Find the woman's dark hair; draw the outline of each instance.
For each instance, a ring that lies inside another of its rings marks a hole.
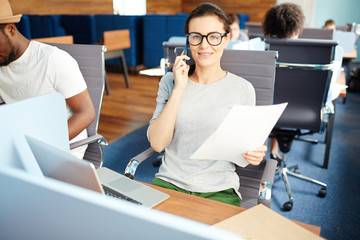
[[[186,21],[184,29],[185,34],[189,34],[189,24],[192,19],[197,17],[210,16],[217,16],[224,26],[225,33],[229,34],[230,30],[230,24],[226,13],[220,8],[216,5],[211,3],[201,3],[191,12]],[[189,68],[188,76],[192,75],[194,73],[195,69],[195,63],[194,65],[190,65],[190,70]]]
[[[271,8],[266,12],[265,17],[263,24],[263,32],[265,37],[285,38],[289,38],[298,30],[302,30],[304,23],[305,17],[302,10],[300,6],[290,3],[282,3],[284,4],[277,5]]]
[[[211,3],[203,3],[199,5],[190,13],[190,14],[187,19],[184,28],[185,34],[189,34],[189,24],[192,19],[198,17],[206,16],[210,16],[214,15],[218,17],[220,21],[224,24],[224,29],[226,33],[229,33],[230,31],[229,21],[226,14],[222,9],[215,5]]]

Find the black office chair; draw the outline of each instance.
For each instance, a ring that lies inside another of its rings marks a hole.
[[[300,32],[299,39],[316,39],[331,40],[333,39],[333,35],[334,29],[330,29],[312,28],[305,28]]]
[[[223,69],[243,77],[254,85],[256,93],[256,105],[270,105],[273,101],[273,94],[275,71],[275,65],[277,52],[269,51],[268,52],[262,51],[225,50],[222,58],[221,63]],[[258,166],[249,165],[244,168],[237,167],[236,171],[240,179],[240,186],[239,191],[242,196],[241,206],[247,208],[254,206],[260,203],[270,207],[271,201],[271,190],[276,169],[277,161],[270,159],[265,160]],[[125,170],[125,175],[131,178],[134,178],[137,166],[143,161],[156,152],[150,148],[131,159]],[[174,56],[181,54],[184,48],[173,48],[175,52]],[[191,60],[187,62],[191,64]]]
[[[88,88],[89,93],[94,106],[96,115],[94,120],[87,128],[88,138],[70,144],[70,149],[89,144],[85,152],[83,159],[87,160],[93,163],[96,168],[101,167],[103,162],[103,151],[102,147],[107,145],[106,139],[102,135],[98,134],[98,127],[103,96],[105,83],[104,82],[105,77],[104,54],[106,48],[102,45],[69,44],[48,43],[59,48],[67,52],[78,62],[81,73],[82,73]]]
[[[283,210],[290,211],[293,206],[293,200],[287,174],[319,185],[322,187],[319,192],[320,197],[326,197],[326,184],[311,178],[301,175],[297,165],[291,166],[287,166],[286,154],[290,151],[293,140],[307,140],[299,137],[304,135],[327,132],[326,141],[326,151],[329,152],[331,145],[331,132],[327,130],[326,116],[323,110],[325,106],[331,78],[334,57],[335,47],[338,43],[330,40],[296,39],[264,39],[268,50],[279,52],[276,74],[274,97],[274,103],[289,102],[287,107],[277,123],[272,135],[278,140],[280,149],[283,154],[281,165],[278,172],[282,175],[289,198],[288,202],[284,203]],[[318,141],[310,141],[314,144]],[[290,171],[294,168],[294,172]]]
[[[264,34],[263,33],[262,24],[257,22],[245,22],[245,28],[247,31],[250,39],[258,37],[263,38]]]

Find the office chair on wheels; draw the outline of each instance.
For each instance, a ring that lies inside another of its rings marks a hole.
[[[291,150],[293,140],[309,141],[300,137],[309,134],[326,132],[326,147],[329,151],[331,142],[331,129],[327,129],[326,114],[324,110],[331,80],[335,48],[338,42],[329,40],[297,39],[264,39],[268,50],[280,52],[277,64],[274,95],[274,103],[289,102],[287,107],[277,123],[272,133],[272,137],[276,138],[283,156],[278,168],[277,172],[282,175],[288,195],[289,200],[283,204],[283,210],[290,211],[293,206],[293,198],[288,178],[288,175],[307,181],[314,183],[321,186],[318,196],[322,197],[326,197],[326,184],[317,180],[301,175],[297,164],[292,166],[287,166],[286,154]],[[318,142],[315,140],[309,140],[314,144]]]
[[[104,82],[105,76],[104,53],[107,49],[102,45],[71,44],[48,43],[69,53],[78,63],[81,73],[82,73],[88,88],[89,94],[94,106],[96,115],[94,120],[87,128],[88,138],[70,144],[70,150],[86,144],[88,145],[83,159],[92,162],[97,168],[102,166],[103,160],[103,151],[102,147],[107,145],[107,140],[101,135],[97,133],[103,96],[105,83]]]
[[[256,92],[256,105],[269,105],[273,103],[273,93],[275,73],[275,65],[277,52],[271,51],[254,51],[232,50],[225,50],[222,58],[221,63],[223,69],[238,75],[244,78],[253,84]],[[249,208],[261,203],[269,207],[271,203],[271,190],[276,169],[277,162],[272,159],[264,159],[261,164],[257,166],[249,165],[244,168],[237,167],[236,170],[240,180],[240,186],[239,191],[242,196],[241,207]],[[151,148],[148,149],[132,158],[125,169],[125,176],[133,178],[139,164],[156,152]],[[178,55],[183,51],[183,48],[175,48],[175,54]],[[192,65],[191,60],[187,62]]]

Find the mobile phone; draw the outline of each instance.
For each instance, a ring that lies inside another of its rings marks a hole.
[[[185,46],[184,55],[187,55],[188,47],[188,35],[186,38]],[[184,59],[185,64],[186,63],[186,59]]]

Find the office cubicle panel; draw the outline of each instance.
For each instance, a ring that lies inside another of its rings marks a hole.
[[[50,239],[54,240],[75,239],[97,240],[102,239],[162,239],[166,240],[201,239],[244,239],[239,236],[223,230],[209,227],[209,225],[204,224],[159,211],[149,209],[121,200],[104,196],[96,192],[47,178],[42,179],[22,171],[12,168],[0,168],[0,188],[1,194],[0,203],[0,231],[2,239]]]

